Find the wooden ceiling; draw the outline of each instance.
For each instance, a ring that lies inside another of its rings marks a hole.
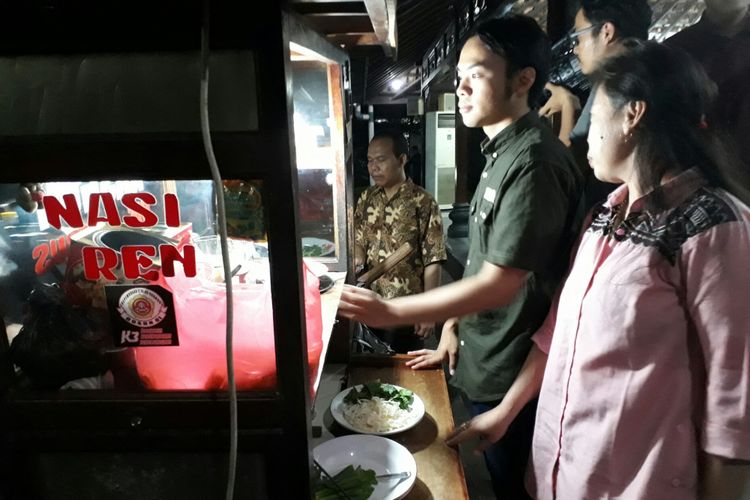
[[[362,67],[363,100],[393,97],[391,82],[398,80],[413,81],[415,70],[429,46],[446,28],[453,18],[453,5],[457,0],[356,0],[350,1],[328,0],[290,0],[291,8],[303,16],[310,26],[323,34],[333,43],[348,51],[352,59],[353,68]]]
[[[396,0],[291,0],[292,7],[297,13],[302,14],[311,26],[319,32],[323,34],[333,43],[348,49],[359,46],[380,46],[387,56],[396,55],[397,43],[396,20]]]
[[[412,85],[417,68],[426,52],[451,23],[463,4],[502,5],[509,11],[534,17],[542,27],[546,27],[548,2],[554,0],[289,0],[292,9],[303,16],[307,23],[334,44],[348,50],[354,68],[363,67],[363,89],[360,101],[384,101],[410,93],[419,94],[419,85]],[[649,0],[654,11],[651,37],[661,40],[697,21],[703,8],[703,0]],[[405,80],[408,88],[395,92],[392,86],[393,80]],[[569,0],[571,9],[567,16],[571,24],[575,9],[573,1]]]

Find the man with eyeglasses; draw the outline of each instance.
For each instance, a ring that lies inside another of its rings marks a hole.
[[[596,71],[604,60],[617,54],[623,50],[622,41],[627,38],[647,39],[652,13],[647,0],[581,0],[570,37],[583,74],[590,75]],[[578,98],[566,88],[548,83],[545,88],[551,92],[551,96],[545,105],[539,111],[540,115],[548,117],[561,112],[560,139],[570,148],[584,172],[589,173],[588,163],[586,159],[588,130],[590,125],[590,112],[594,94],[593,89],[577,120],[576,115],[581,107]],[[613,186],[597,181],[592,175],[588,175],[585,193],[588,207],[603,198],[611,191]]]

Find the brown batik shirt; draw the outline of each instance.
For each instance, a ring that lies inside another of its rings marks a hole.
[[[371,284],[371,289],[387,299],[424,292],[423,276],[425,265],[446,260],[446,255],[440,210],[433,197],[426,191],[407,179],[389,201],[383,187],[373,186],[362,193],[355,209],[355,244],[365,250],[366,259],[365,264],[368,269],[382,261],[401,247],[405,242],[409,242],[416,251],[390,271]]]

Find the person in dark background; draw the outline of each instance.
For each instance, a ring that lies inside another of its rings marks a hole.
[[[353,156],[354,165],[353,166],[353,184],[353,199],[358,200],[362,192],[364,192],[370,185],[370,176],[367,167],[367,147],[356,147]],[[362,140],[366,140],[366,135]]]
[[[408,161],[405,168],[408,177],[416,184],[424,187],[424,181],[422,157],[418,147],[416,145],[412,145],[409,149]]]
[[[574,30],[571,36],[575,55],[579,61],[582,73],[588,75],[594,73],[606,59],[623,52],[622,41],[627,38],[647,39],[652,15],[652,11],[647,0],[581,0],[581,6],[575,17]],[[588,146],[586,141],[590,124],[590,111],[596,89],[592,89],[591,93],[577,120],[575,115],[580,106],[577,97],[564,87],[547,83],[546,87],[551,93],[551,97],[540,110],[540,116],[550,116],[561,112],[560,139],[568,146],[587,177],[585,192],[587,208],[604,198],[615,186],[598,181],[591,172],[586,157]]]
[[[0,184],[0,212],[6,212],[15,215],[6,222],[4,217],[0,222],[0,288],[11,291],[0,294],[0,317],[10,318],[14,324],[20,320],[22,306],[37,279],[33,269],[33,261],[30,248],[23,246],[23,240],[13,241],[10,235],[23,232],[22,226],[38,233],[37,216],[36,211],[39,206],[39,201],[44,193],[42,185],[36,183],[14,184]],[[16,333],[15,328],[11,328],[10,336]],[[14,228],[6,230],[7,226],[14,226]],[[24,249],[19,251],[19,245]]]
[[[719,95],[715,105],[706,118],[706,126],[716,127],[716,132],[723,135],[745,166],[750,172],[750,90],[748,86],[750,81],[750,0],[706,0],[706,8],[699,22],[666,40],[667,45],[678,47],[686,51],[702,65],[712,80],[718,85]]]
[[[393,130],[384,130],[375,134],[368,149],[368,169],[375,185],[367,189],[360,197],[356,206],[354,218],[355,240],[355,268],[371,268],[398,250],[407,241],[415,250],[411,255],[373,283],[370,288],[385,298],[391,298],[420,293],[437,287],[440,283],[441,262],[447,259],[440,210],[434,198],[422,188],[416,185],[406,175],[405,170],[407,145],[403,133]],[[403,353],[424,347],[424,340],[434,332],[435,322],[416,322],[412,325],[388,329],[373,329],[374,333],[390,345],[397,352]]]
[[[338,312],[374,327],[446,319],[438,349],[411,352],[417,356],[406,364],[415,370],[447,364],[451,375],[450,384],[463,393],[472,416],[482,415],[500,403],[514,380],[532,346],[531,335],[539,328],[549,309],[553,293],[567,268],[569,251],[580,227],[582,215],[581,197],[583,178],[571,155],[531,107],[541,96],[549,72],[551,53],[548,38],[533,19],[523,16],[509,16],[481,23],[461,48],[458,66],[458,107],[466,127],[481,128],[487,137],[481,147],[487,161],[471,203],[469,258],[461,280],[422,294],[385,300],[369,291],[345,286]],[[535,403],[528,403],[503,440],[486,447],[484,456],[497,498],[527,498],[522,481],[532,438]]]

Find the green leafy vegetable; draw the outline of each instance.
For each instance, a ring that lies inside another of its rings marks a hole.
[[[367,500],[374,490],[377,483],[376,474],[373,470],[367,469],[363,469],[362,467],[349,465],[344,469],[333,477],[339,487],[353,500]],[[315,500],[338,500],[345,498],[333,484],[322,474],[318,479],[318,483],[315,489]]]
[[[316,257],[324,255],[324,249],[321,245],[309,244],[304,244],[302,249],[304,257]]]
[[[401,389],[393,385],[376,382],[364,384],[361,389],[353,388],[344,399],[344,402],[348,404],[355,404],[361,400],[371,399],[377,397],[387,400],[396,401],[401,409],[406,410],[410,409],[414,399],[413,391],[405,389]]]

